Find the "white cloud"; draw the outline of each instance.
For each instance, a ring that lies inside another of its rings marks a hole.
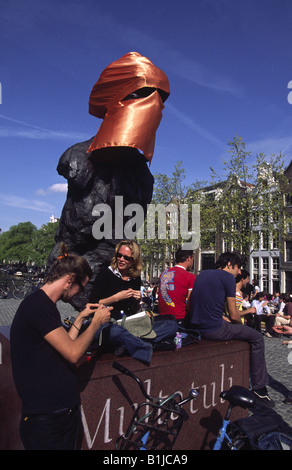
[[[56,183],[49,187],[49,191],[53,192],[57,192],[66,193],[68,188],[68,187],[67,183]]]
[[[45,190],[42,188],[41,188],[37,190],[37,194],[40,196],[45,196],[49,193],[67,193],[68,186],[67,183],[56,183],[52,185],[46,190]]]
[[[204,138],[208,141],[211,142],[217,146],[221,148],[225,146],[225,143],[224,143],[219,139],[201,126],[193,120],[194,119],[181,111],[170,103],[168,103],[167,106],[168,109],[172,115],[187,126],[193,131],[194,131]]]
[[[247,148],[255,154],[263,153],[267,156],[274,155],[279,155],[281,151],[281,153],[286,156],[291,158],[292,154],[292,139],[291,135],[286,137],[268,137],[264,138],[251,142],[247,143]]]
[[[0,137],[15,137],[33,139],[60,139],[81,140],[85,140],[90,138],[92,136],[85,133],[81,133],[72,131],[56,131],[47,129],[22,121],[0,114],[0,118],[11,123],[26,127],[28,129],[0,127]]]
[[[56,209],[55,208],[54,206],[46,202],[41,201],[34,199],[27,199],[12,195],[6,195],[0,194],[0,202],[5,205],[8,206],[17,207],[19,208],[32,210],[42,212],[52,212]]]

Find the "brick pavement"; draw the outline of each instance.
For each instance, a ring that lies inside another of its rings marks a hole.
[[[282,344],[283,339],[288,339],[284,336],[281,338],[265,338],[265,354],[268,372],[272,380],[269,390],[271,398],[275,401],[276,405],[274,409],[277,413],[281,415],[286,422],[292,427],[292,405],[282,403],[286,393],[292,389],[292,347],[291,349]],[[0,299],[0,326],[10,326],[17,308],[21,301],[12,298],[8,299]],[[66,304],[61,301],[57,304],[62,319],[68,315],[74,315],[74,309],[70,304]]]

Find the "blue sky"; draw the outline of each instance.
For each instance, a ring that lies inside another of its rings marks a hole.
[[[292,2],[288,0],[183,0],[176,2],[169,0],[106,0],[1,0],[0,17],[0,81],[1,85],[0,124],[0,226],[3,231],[20,222],[30,221],[38,227],[47,222],[52,214],[59,217],[66,197],[64,178],[58,175],[56,168],[60,156],[69,147],[96,134],[101,121],[88,114],[88,100],[91,89],[102,71],[108,64],[130,51],[136,51],[148,57],[167,74],[170,82],[171,94],[165,105],[162,122],[157,132],[155,151],[151,167],[152,173],[171,173],[177,161],[182,160],[187,175],[186,182],[209,180],[211,165],[219,174],[222,170],[222,159],[227,158],[228,142],[238,133],[254,156],[261,151],[268,156],[282,152],[288,165],[292,157],[292,106],[288,101],[288,84],[292,79],[291,57],[292,53]]]

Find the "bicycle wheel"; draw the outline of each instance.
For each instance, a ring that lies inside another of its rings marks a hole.
[[[7,297],[9,290],[8,285],[7,287],[7,283],[3,282],[1,282],[0,285],[0,297],[1,299],[5,299]]]
[[[25,297],[26,291],[24,287],[18,287],[20,288],[15,288],[12,293],[13,297],[18,300],[22,300]]]
[[[230,438],[232,442],[232,446],[237,450],[251,450],[251,446],[248,437],[236,424],[232,423],[231,422],[227,430],[228,432],[229,438]],[[230,449],[230,445],[227,445],[227,449],[231,450]],[[222,446],[222,450],[226,449]]]
[[[115,448],[118,450],[171,450],[177,438],[182,426],[185,416],[182,412],[183,410],[156,404],[146,402],[138,406],[131,420],[126,433],[117,439]]]

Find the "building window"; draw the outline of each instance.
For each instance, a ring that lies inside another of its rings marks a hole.
[[[275,234],[273,237],[272,243],[273,245],[272,247],[275,251],[275,249],[279,249],[279,234]]]
[[[273,272],[277,273],[277,278],[279,275],[279,258],[273,258],[272,261],[272,266]]]
[[[267,257],[263,257],[262,260],[262,274],[263,290],[268,293],[269,293],[269,258]]]
[[[278,257],[274,257],[273,259],[272,257],[272,286],[273,292],[279,290],[280,284],[279,278],[280,268],[280,262]]]
[[[263,267],[263,271],[268,271],[269,267],[269,258],[267,257],[263,257],[262,259]]]
[[[214,254],[202,254],[201,257],[201,270],[212,269],[214,268],[215,259]]]
[[[258,279],[259,277],[259,258],[257,257],[252,258],[253,260],[253,278]]]
[[[262,276],[263,290],[264,292],[269,293],[269,278],[268,274],[263,274]]]
[[[292,241],[286,241],[286,261],[288,262],[292,262]]]
[[[254,237],[254,241],[253,246],[254,250],[259,250],[260,244],[260,232],[255,232]]]
[[[268,250],[269,248],[269,236],[267,231],[263,231],[262,234],[262,250]]]

